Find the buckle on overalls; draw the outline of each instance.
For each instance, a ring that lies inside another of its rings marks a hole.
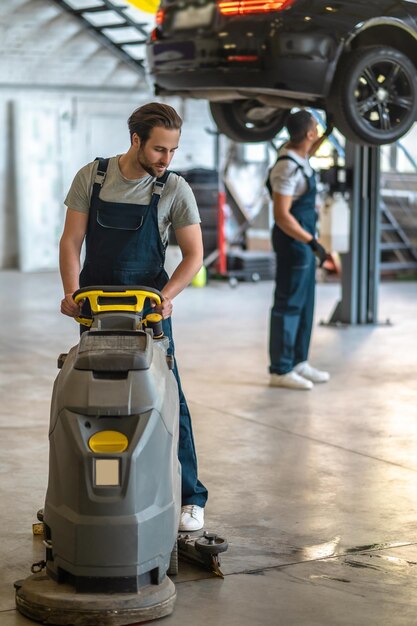
[[[162,182],[155,181],[153,191],[154,194],[161,195],[165,185],[165,183],[160,183]]]
[[[98,169],[96,173],[96,174],[94,182],[96,185],[96,183],[100,185],[100,187],[102,187],[104,183],[106,177],[107,171],[102,171]]]

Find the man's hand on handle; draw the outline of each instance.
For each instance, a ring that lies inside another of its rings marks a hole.
[[[64,295],[66,296],[61,300],[61,313],[68,316],[72,317],[76,317],[80,316],[81,312],[81,303],[75,303],[73,298],[72,293]]]
[[[151,306],[153,307],[155,312],[161,314],[164,320],[165,319],[169,318],[172,314],[173,309],[173,305],[171,299],[165,296],[164,296],[161,304],[157,305],[155,301],[151,301]]]

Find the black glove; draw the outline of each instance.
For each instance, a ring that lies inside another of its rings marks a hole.
[[[328,258],[328,254],[324,247],[313,237],[308,243],[309,247],[310,246],[314,253],[318,258],[320,262],[319,263],[320,268],[323,264]]]

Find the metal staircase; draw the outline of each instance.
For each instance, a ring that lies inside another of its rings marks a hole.
[[[148,36],[153,27],[155,16],[141,11],[133,6],[126,0],[51,0],[56,4],[78,19],[82,23],[83,27],[132,68],[141,75],[144,76],[145,44]]]
[[[381,241],[380,245],[381,257],[381,273],[386,274],[417,270],[417,172],[407,174],[390,172],[382,174],[381,207]]]

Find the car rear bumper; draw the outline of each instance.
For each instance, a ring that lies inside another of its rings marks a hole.
[[[323,45],[323,40],[304,39],[297,48],[292,37],[293,50],[289,52],[287,45],[287,40],[275,39],[266,45],[265,40],[259,37],[248,46],[247,42],[235,38],[229,46],[221,46],[217,38],[176,39],[170,38],[149,42],[147,46],[148,65],[157,88],[167,91],[188,91],[214,88],[225,89],[258,89],[262,92],[274,91],[307,94],[315,98],[325,97],[329,81],[329,70],[334,52],[333,45]]]
[[[178,62],[151,65],[152,78],[158,91],[178,92],[221,90],[238,90],[271,94],[275,92],[282,95],[291,92],[293,98],[297,96],[315,99],[323,97],[325,90],[325,80],[328,67],[326,62],[314,60],[310,61],[294,59],[291,63],[287,58],[282,60],[276,59],[271,69],[266,70],[248,63],[231,63],[227,66],[209,67],[201,67],[192,62],[183,64],[179,69]]]

